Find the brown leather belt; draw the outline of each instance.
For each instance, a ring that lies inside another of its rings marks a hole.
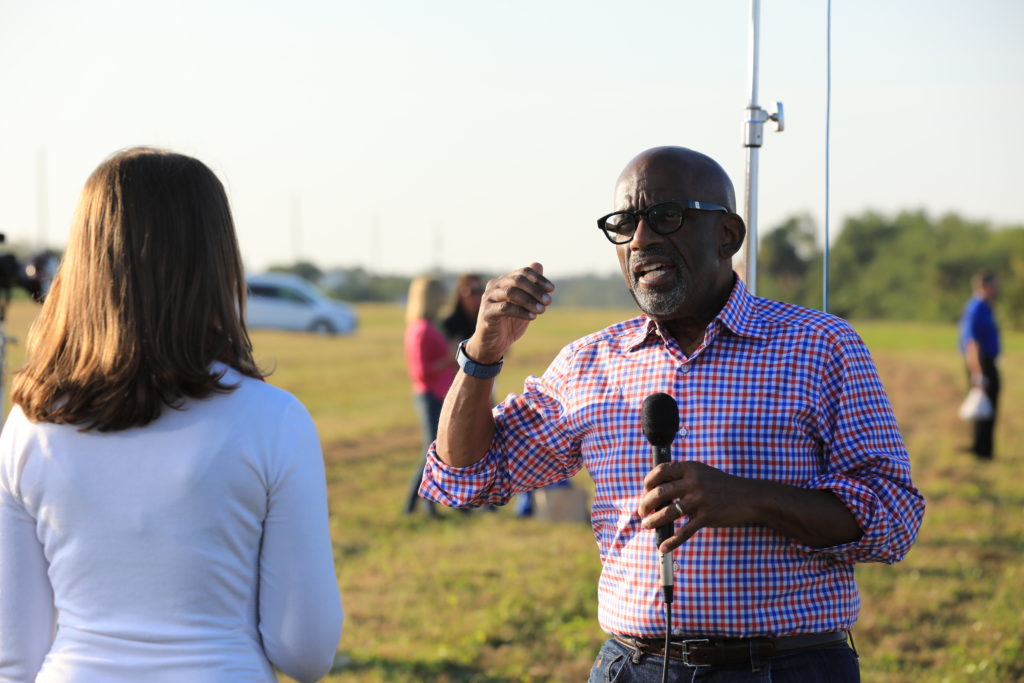
[[[756,662],[770,657],[823,647],[847,641],[848,632],[843,631],[776,637],[732,638],[691,636],[674,638],[669,643],[669,658],[679,660],[690,667],[724,666]],[[613,638],[634,650],[632,655],[635,662],[644,654],[662,657],[664,653],[664,638],[638,638],[615,634]]]

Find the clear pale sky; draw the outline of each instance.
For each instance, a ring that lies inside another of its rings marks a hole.
[[[217,0],[71,2],[0,0],[0,228],[12,243],[63,246],[78,193],[88,174],[109,153],[135,144],[157,145],[196,156],[215,169],[228,188],[248,269],[303,258],[323,267],[361,265],[378,272],[413,274],[429,269],[505,271],[538,259],[552,276],[617,270],[614,253],[593,222],[610,208],[613,181],[630,157],[649,146],[681,143],[719,159],[734,180],[742,208],[745,155],[740,139],[747,97],[748,1],[444,0],[250,2]],[[1002,224],[1024,224],[1024,195],[1019,167],[1024,145],[1024,1],[833,0],[832,229],[852,213],[922,208],[936,215],[947,211]],[[766,0],[762,3],[760,105],[785,102],[787,131],[777,134],[767,127],[761,165],[759,224],[764,231],[795,212],[809,211],[822,226],[824,213],[826,2]]]

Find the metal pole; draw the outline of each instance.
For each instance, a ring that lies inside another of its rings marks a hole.
[[[776,122],[778,132],[784,130],[784,115],[782,103],[778,101],[776,113],[770,115],[758,105],[760,0],[750,0],[749,42],[750,46],[749,83],[749,95],[744,132],[744,145],[747,149],[745,201],[745,217],[747,228],[747,235],[745,249],[745,272],[747,288],[755,295],[757,291],[757,256],[758,234],[757,206],[758,202],[758,173],[759,151],[763,141],[763,131],[764,123],[769,120]]]
[[[760,0],[750,0],[750,20],[748,34],[750,60],[748,74],[749,97],[748,101],[744,143],[747,148],[745,182],[745,214],[747,229],[745,257],[745,271],[747,287],[753,295],[757,293],[757,196],[759,151],[763,135],[763,122],[760,115],[761,109],[758,102]]]
[[[825,128],[825,206],[824,229],[823,268],[822,288],[823,294],[822,311],[829,312],[829,260],[830,220],[830,136],[831,104],[831,0],[827,1],[826,60],[826,105]]]

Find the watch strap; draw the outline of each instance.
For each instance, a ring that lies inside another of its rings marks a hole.
[[[489,379],[497,376],[501,371],[503,364],[503,359],[493,364],[485,364],[479,363],[468,356],[465,350],[465,346],[469,339],[463,341],[459,344],[456,356],[456,361],[463,372],[473,377],[481,379]]]

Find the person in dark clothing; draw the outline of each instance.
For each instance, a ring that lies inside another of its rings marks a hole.
[[[981,387],[991,402],[992,414],[988,419],[972,420],[973,438],[968,450],[980,459],[987,460],[993,458],[994,442],[993,438],[1000,387],[1000,378],[996,363],[1000,350],[999,333],[992,307],[999,294],[999,285],[997,277],[992,271],[982,270],[972,278],[973,295],[965,306],[961,317],[959,341],[961,353],[964,357],[969,383],[974,387]]]
[[[455,285],[455,302],[453,312],[442,320],[441,327],[446,337],[451,341],[460,342],[472,336],[475,331],[477,318],[484,289],[481,279],[477,274],[461,274],[457,279]]]

